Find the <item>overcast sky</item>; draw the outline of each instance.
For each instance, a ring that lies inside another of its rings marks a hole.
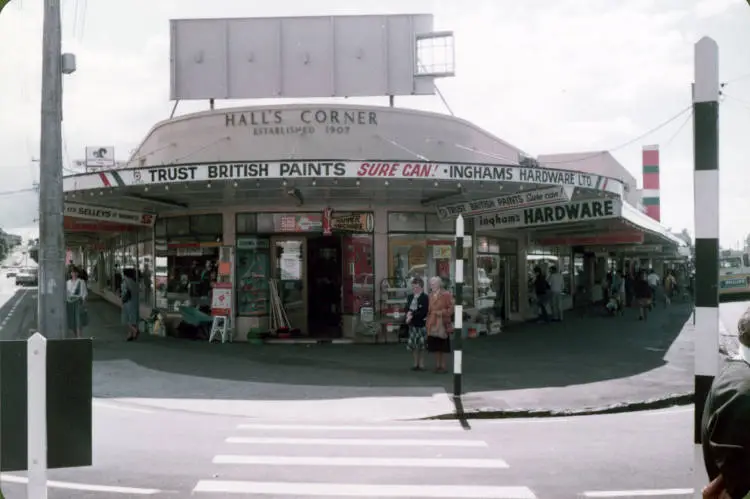
[[[687,228],[693,233],[692,124],[681,118],[631,146],[617,148],[689,107],[694,43],[705,34],[717,40],[721,53],[720,69],[726,95],[721,106],[721,237],[723,246],[735,246],[750,230],[750,199],[745,186],[750,178],[747,162],[750,107],[750,8],[744,0],[386,0],[371,3],[342,0],[278,0],[271,2],[228,0],[63,0],[63,50],[77,53],[78,71],[65,79],[64,134],[66,167],[83,157],[85,145],[115,145],[118,159],[125,159],[153,124],[169,116],[168,20],[172,18],[401,13],[434,13],[436,28],[455,31],[457,77],[439,81],[439,86],[455,114],[473,122],[533,155],[607,149],[637,177],[641,178],[640,150],[643,144],[661,144],[662,222],[676,230]],[[32,159],[38,157],[42,11],[41,0],[13,0],[0,16],[0,145],[3,186],[0,198],[0,225],[6,227],[31,226],[38,210],[33,193],[10,195],[6,192],[30,187],[39,169]],[[439,97],[398,98],[397,105],[447,112]],[[180,104],[179,113],[206,108],[205,102]],[[348,99],[352,102],[371,103],[366,99]]]

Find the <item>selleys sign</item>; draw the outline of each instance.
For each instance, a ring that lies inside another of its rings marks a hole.
[[[140,168],[103,171],[91,174],[70,176],[63,179],[65,193],[89,189],[115,188],[129,186],[194,182],[290,179],[359,179],[366,182],[370,179],[382,187],[386,180],[393,182],[409,180],[435,182],[447,181],[465,184],[474,182],[527,185],[533,188],[552,187],[582,188],[622,195],[623,187],[621,182],[594,174],[501,165],[475,165],[429,162],[386,162],[370,161],[299,160],[295,161],[235,162],[149,166]]]
[[[378,117],[377,112],[372,110],[332,109],[259,109],[245,112],[228,112],[223,116],[225,127],[247,127],[251,129],[253,135],[280,135],[313,134],[319,132],[329,134],[346,135],[355,127],[378,127]]]
[[[609,219],[621,216],[622,210],[621,201],[616,199],[593,199],[549,206],[536,207],[477,216],[475,220],[479,229],[491,229],[530,228],[568,222],[567,223]]]
[[[540,189],[490,198],[462,202],[438,206],[437,211],[438,217],[442,220],[456,217],[460,214],[466,217],[472,217],[483,214],[534,206],[552,204],[570,201],[574,188],[572,187],[564,186]]]
[[[64,206],[64,216],[81,219],[111,222],[120,224],[144,226],[150,227],[154,225],[156,216],[152,214],[112,208],[71,203],[66,202]]]

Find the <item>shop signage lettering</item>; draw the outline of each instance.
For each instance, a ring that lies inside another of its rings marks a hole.
[[[153,226],[156,217],[152,214],[102,207],[92,206],[74,203],[65,203],[64,208],[64,215],[69,217],[130,225]]]
[[[466,217],[471,217],[487,213],[512,209],[516,209],[538,205],[551,204],[570,201],[574,188],[566,187],[554,187],[496,197],[438,206],[437,211],[438,217],[442,220],[456,217],[460,214]]]
[[[253,135],[277,135],[314,134],[320,127],[328,134],[348,134],[352,127],[373,126],[378,126],[378,117],[376,111],[323,109],[306,109],[298,111],[275,109],[267,109],[244,112],[225,113],[224,118],[225,127],[251,127]]]
[[[518,227],[532,227],[567,222],[577,222],[618,217],[621,213],[621,201],[612,199],[596,199],[556,205],[552,206],[535,207],[512,211],[486,215],[481,215],[477,218],[480,228],[491,229]]]
[[[439,163],[435,162],[392,162],[370,161],[296,160],[292,161],[238,162],[224,162],[197,164],[167,165],[93,173],[64,179],[65,192],[104,188],[121,185],[142,185],[197,181],[259,179],[310,178],[368,179],[449,181],[466,183],[475,182],[503,182],[530,185],[537,187],[577,187],[609,192],[622,196],[623,184],[619,181],[593,174],[513,166]]]
[[[331,218],[331,229],[340,231],[359,232],[365,232],[369,233],[374,231],[374,218],[372,213],[360,213],[362,214],[340,215],[333,215]]]

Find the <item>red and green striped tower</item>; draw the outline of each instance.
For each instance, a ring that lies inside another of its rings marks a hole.
[[[643,147],[642,154],[643,181],[642,202],[646,210],[646,214],[655,220],[660,222],[660,192],[659,169],[659,145],[649,145]]]

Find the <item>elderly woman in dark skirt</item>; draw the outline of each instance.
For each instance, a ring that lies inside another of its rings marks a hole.
[[[418,277],[413,279],[411,284],[413,293],[408,296],[406,306],[407,311],[406,322],[409,332],[407,344],[407,349],[412,352],[413,358],[413,365],[412,370],[417,371],[424,370],[424,353],[426,349],[426,319],[429,307],[429,300],[424,290],[424,283],[422,279]]]

